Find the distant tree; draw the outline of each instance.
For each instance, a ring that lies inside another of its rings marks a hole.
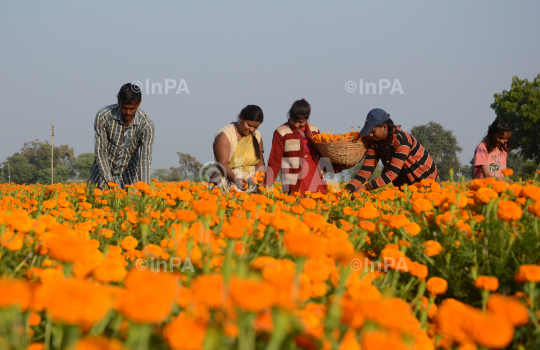
[[[513,147],[517,149],[519,154],[525,159],[534,159],[537,165],[540,161],[540,121],[540,73],[531,83],[526,79],[521,80],[516,75],[512,79],[512,85],[509,91],[504,90],[502,93],[494,93],[495,102],[491,106],[498,117],[503,117],[509,120],[514,126],[514,143]]]
[[[179,167],[177,168],[172,167],[171,170],[172,174],[175,178],[184,179],[189,179],[193,181],[199,181],[199,172],[203,165],[193,156],[187,153],[177,152],[179,156]]]
[[[180,181],[181,179],[177,176],[178,172],[177,168],[171,167],[171,169],[159,168],[154,170],[152,173],[151,177],[157,179],[161,182],[167,182]]]
[[[20,152],[16,153],[7,159],[10,165],[11,181],[18,184],[27,183],[39,183],[50,184],[51,180],[51,149],[50,144],[46,141],[41,143],[38,139],[30,142],[25,143]],[[66,182],[69,177],[75,175],[72,165],[74,158],[74,150],[67,145],[54,146],[53,170],[55,183]],[[7,180],[8,167],[4,166],[2,171]]]
[[[465,180],[468,181],[472,180],[473,176],[473,166],[469,164],[465,164],[467,165],[462,165],[460,171],[460,175],[465,177]]]
[[[461,169],[461,165],[457,153],[462,152],[462,149],[459,145],[456,138],[453,134],[453,131],[444,129],[442,125],[431,120],[428,124],[415,126],[411,129],[411,134],[423,145],[435,162],[438,170],[439,177],[443,180],[449,180],[449,170],[454,169],[455,174]]]
[[[22,155],[18,153],[16,153],[10,157],[8,157],[6,162],[9,162],[9,170],[11,181],[17,184],[29,183],[33,183],[35,178],[35,171],[33,166],[29,163],[27,158]],[[8,179],[8,166],[3,166],[3,174],[5,179]],[[50,182],[50,176],[49,179]]]
[[[76,172],[78,178],[86,180],[90,177],[90,173],[95,157],[94,153],[81,153],[72,163],[73,170]]]

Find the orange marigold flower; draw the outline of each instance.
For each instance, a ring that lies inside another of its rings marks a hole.
[[[197,218],[197,213],[193,211],[185,210],[179,210],[175,212],[177,219],[180,221],[188,222],[192,222],[196,220]]]
[[[276,302],[276,296],[274,288],[267,282],[248,279],[244,279],[232,278],[230,285],[230,295],[235,305],[245,311],[258,312],[270,307]]]
[[[136,188],[140,191],[148,191],[149,189],[149,187],[147,183],[140,181],[138,181],[135,185]]]
[[[360,221],[359,225],[362,229],[367,231],[371,233],[372,233],[375,231],[376,227],[377,226],[373,223],[369,221]]]
[[[88,255],[97,248],[92,240],[81,238],[61,236],[50,237],[46,242],[48,249],[49,256],[55,260],[67,262],[74,262],[79,259]]]
[[[171,274],[163,273],[155,273],[147,270],[141,271],[137,269],[132,269],[129,272],[124,284],[126,289],[126,293],[120,301],[119,310],[125,317],[133,321],[141,323],[159,323],[166,319],[170,314],[174,303],[178,288],[177,278]]]
[[[74,279],[65,279],[49,287],[41,287],[46,289],[41,291],[45,293],[44,303],[45,309],[52,317],[53,321],[71,325],[91,326],[104,318],[112,306],[112,297],[105,287],[90,282]]]
[[[412,206],[413,211],[418,215],[422,213],[426,213],[432,210],[433,210],[433,206],[432,201],[420,197],[420,198],[415,199]]]
[[[499,285],[498,279],[496,277],[486,276],[479,276],[475,281],[475,286],[476,288],[485,290],[494,291],[498,289]]]
[[[202,216],[209,216],[216,213],[218,208],[217,207],[217,203],[214,201],[204,200],[200,200],[198,201],[194,201],[192,202],[193,210],[198,214]]]
[[[367,220],[377,218],[381,215],[380,214],[379,210],[375,208],[373,204],[371,202],[367,202],[363,208],[359,209],[357,213],[357,217],[361,220]]]
[[[283,244],[287,251],[292,255],[296,257],[306,257],[310,258],[313,257],[315,258],[320,257],[326,252],[326,248],[327,240],[322,237],[323,236],[301,234],[290,232],[288,232],[284,235]]]
[[[487,203],[492,199],[496,199],[498,198],[498,194],[492,189],[487,187],[483,187],[483,188],[478,189],[475,195],[475,199],[480,202]]]
[[[112,339],[101,336],[99,337],[85,337],[79,340],[72,349],[75,350],[123,350],[124,348],[121,341],[117,339]]]
[[[428,292],[432,295],[438,295],[443,294],[447,291],[448,287],[448,284],[446,280],[442,278],[438,277],[431,277],[427,282],[427,288]]]
[[[537,202],[540,201],[540,187],[532,185],[528,185],[523,187],[519,195],[522,197],[524,197],[532,199]]]
[[[514,278],[516,282],[520,283],[527,282],[540,282],[540,265],[535,265],[529,264],[531,265],[521,265],[519,269]]]
[[[409,222],[408,218],[404,215],[400,215],[402,214],[398,215],[390,216],[389,225],[392,229],[398,229],[407,225]]]
[[[245,231],[243,227],[226,223],[222,226],[221,232],[225,237],[233,239],[238,239],[242,237],[244,235]]]
[[[411,236],[415,236],[419,234],[421,230],[421,228],[417,223],[413,222],[411,222],[405,226],[405,231],[411,235]]]
[[[31,312],[28,319],[28,324],[31,326],[38,326],[41,322],[41,317],[38,313],[34,312]]]
[[[432,240],[428,240],[423,243],[424,251],[427,256],[430,257],[440,254],[444,249],[443,248],[439,242]]]
[[[16,279],[8,279],[0,278],[0,308],[9,308],[15,306],[22,310],[26,310],[29,306],[31,301],[32,296],[29,284],[25,281]]]
[[[198,277],[192,284],[192,298],[197,302],[209,308],[217,309],[223,306],[224,302],[224,285],[223,276],[219,274],[211,274],[209,275],[203,275]]]
[[[514,172],[512,169],[502,169],[501,171],[503,175],[508,176],[512,176]]]
[[[405,350],[410,349],[406,342],[402,340],[399,334],[382,331],[370,331],[362,334],[361,343],[361,350],[378,350],[382,349]]]
[[[202,349],[206,333],[206,325],[200,321],[189,317],[184,313],[182,312],[163,328],[163,336],[172,350],[197,350]]]
[[[316,206],[316,202],[314,199],[308,198],[304,198],[300,201],[300,205],[306,209],[314,209]]]
[[[138,245],[138,240],[131,236],[127,236],[122,240],[121,245],[121,246],[124,250],[129,251],[134,250]]]
[[[508,222],[518,220],[522,218],[523,211],[515,202],[511,201],[503,201],[498,202],[497,214],[498,218],[504,221]]]
[[[487,309],[492,312],[505,318],[515,327],[527,324],[529,320],[529,316],[527,307],[516,297],[506,297],[498,293],[494,293],[489,296],[487,304]]]

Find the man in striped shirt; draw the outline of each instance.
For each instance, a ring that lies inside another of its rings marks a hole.
[[[139,181],[150,183],[151,160],[155,129],[154,125],[145,112],[139,109],[142,97],[139,87],[129,83],[122,86],[117,96],[118,104],[111,105],[103,108],[97,113],[94,126],[95,132],[95,159],[91,171],[89,183],[94,184],[103,189],[110,182],[117,184],[122,188],[126,185],[131,185]]]
[[[365,125],[359,135],[365,137],[370,135],[369,146],[361,169],[346,187],[351,192],[361,192],[361,190],[373,190],[391,183],[396,187],[400,187],[405,184],[412,184],[425,179],[436,179],[438,173],[436,165],[426,149],[410,134],[402,130],[399,126],[395,126],[389,115],[383,109],[374,109],[369,112]],[[375,169],[380,159],[384,166],[381,177],[366,183]]]

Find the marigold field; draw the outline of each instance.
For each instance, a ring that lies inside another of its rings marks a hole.
[[[58,186],[0,184],[0,349],[241,349],[341,349],[412,349],[540,349],[538,285],[540,278],[540,186],[536,179],[514,184],[489,179],[466,182],[425,182],[399,189],[392,186],[350,198],[347,191],[333,188],[328,194],[287,195],[276,188],[260,194],[222,193],[204,183],[139,183],[124,190],[114,186],[111,190],[88,189],[84,183]]]

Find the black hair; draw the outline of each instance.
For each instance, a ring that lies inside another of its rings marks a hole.
[[[238,117],[238,120],[252,121],[262,123],[264,119],[264,115],[262,110],[259,106],[253,105],[249,105],[242,109]],[[254,132],[252,134],[253,143],[256,157],[260,159],[261,153],[260,146]]]
[[[381,142],[380,147],[384,149],[382,153],[384,156],[381,158],[384,166],[386,167],[389,163],[395,150],[393,143],[393,136],[395,125],[392,119],[388,119],[388,120],[375,126],[380,127],[386,125],[388,129],[388,134],[386,138]]]
[[[304,119],[308,120],[310,115],[311,109],[310,105],[305,99],[301,99],[294,102],[290,109],[288,113],[288,117],[294,121]]]
[[[497,117],[493,123],[489,126],[487,134],[484,137],[482,141],[486,143],[487,152],[490,153],[498,147],[501,151],[510,152],[512,144],[513,138],[513,127],[511,123],[506,119],[501,117]],[[512,134],[507,143],[500,145],[498,143],[497,137],[500,136],[507,132]]]
[[[137,103],[142,100],[141,87],[138,85],[130,83],[125,83],[120,89],[117,95],[120,104],[126,104]]]

